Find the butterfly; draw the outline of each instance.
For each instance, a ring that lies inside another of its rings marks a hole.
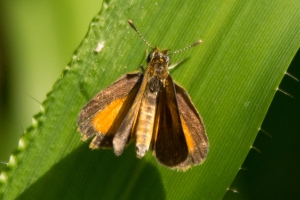
[[[157,47],[152,47],[142,36],[135,26],[132,21],[128,20],[128,22],[141,38],[153,51],[147,57],[147,67],[140,72],[129,73],[122,76],[111,85],[101,91],[84,106],[79,115],[78,122],[79,131],[82,133],[82,140],[86,140],[94,136],[90,144],[90,148],[94,149],[103,148],[113,148],[114,152],[117,156],[121,155],[130,141],[135,140],[136,153],[137,157],[142,158],[150,148],[159,163],[173,169],[185,170],[192,166],[203,163],[207,156],[209,145],[203,121],[185,90],[174,82],[168,71],[168,70],[175,66],[170,66],[170,55],[180,52],[197,45],[201,43],[201,40],[181,50],[168,54],[167,50],[160,51]]]

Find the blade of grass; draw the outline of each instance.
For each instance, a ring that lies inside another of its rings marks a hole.
[[[127,2],[105,1],[101,11],[91,23],[89,32],[73,56],[72,60],[43,103],[43,110],[35,116],[35,122],[21,139],[19,147],[11,157],[8,167],[1,175],[1,194],[4,199],[44,198],[42,199],[69,198],[138,199],[142,198],[179,199],[222,199],[249,151],[278,86],[299,45],[299,1],[284,2],[280,1],[227,1],[212,1],[185,1]],[[133,146],[129,147],[121,157],[116,158],[111,151],[90,151],[87,143],[80,142],[76,124],[77,116],[83,105],[101,89],[107,86],[124,73],[135,70],[143,58],[146,47],[126,22],[127,18],[133,20],[150,44],[177,50],[199,39],[205,41],[201,45],[172,57],[173,61],[189,58],[184,64],[172,71],[173,79],[186,88],[204,120],[210,142],[210,150],[207,161],[203,165],[184,172],[172,171],[156,163],[155,159],[149,154],[141,160],[135,159]],[[105,43],[101,52],[93,52],[98,43]]]

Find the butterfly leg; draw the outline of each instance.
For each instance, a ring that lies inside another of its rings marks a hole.
[[[182,60],[177,63],[175,63],[175,64],[168,67],[169,70],[174,68],[184,62],[184,60]]]
[[[144,65],[139,65],[139,67],[144,75],[145,72],[145,70],[143,66]]]

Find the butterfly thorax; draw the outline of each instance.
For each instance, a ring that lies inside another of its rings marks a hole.
[[[168,68],[170,63],[170,59],[168,55],[167,54],[167,50],[159,51],[158,48],[155,47],[152,53],[148,55],[148,60],[147,58],[148,64],[147,69],[148,77],[150,78],[149,82],[152,79],[156,79],[157,80],[164,85],[165,85],[165,81],[169,74],[168,72]],[[157,81],[153,80],[152,81],[156,82]]]

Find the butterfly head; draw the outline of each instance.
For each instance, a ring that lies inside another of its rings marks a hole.
[[[154,51],[150,53],[147,58],[147,62],[153,65],[161,65],[165,67],[169,66],[170,62],[170,58],[168,54],[167,56],[167,50],[163,50],[161,51],[156,47],[152,50]]]

